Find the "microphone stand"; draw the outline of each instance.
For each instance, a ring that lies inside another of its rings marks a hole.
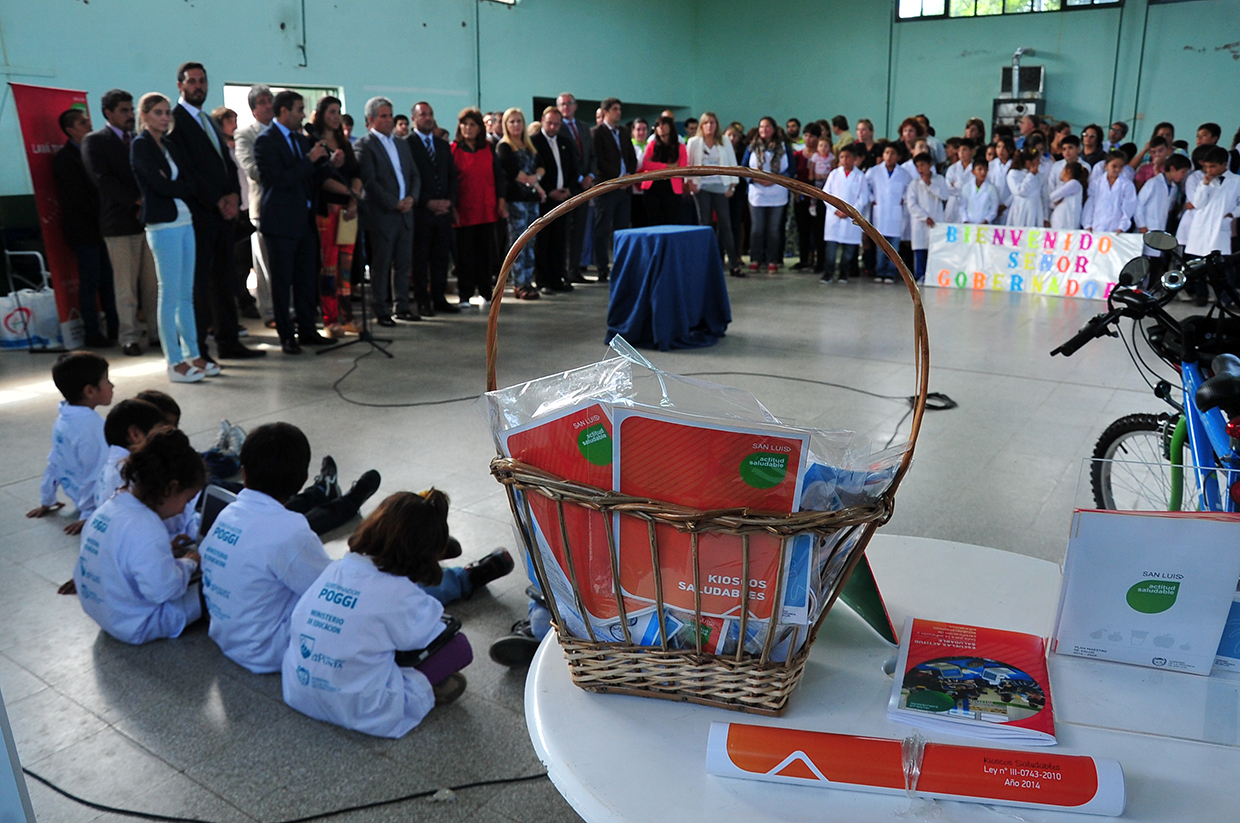
[[[361,327],[356,339],[345,341],[326,347],[316,349],[315,354],[320,355],[345,348],[358,343],[365,343],[392,360],[394,356],[383,344],[390,344],[394,341],[390,338],[381,338],[373,336],[369,330],[367,310],[366,284],[369,277],[370,267],[368,263],[361,268],[361,275],[359,284],[361,303]],[[369,250],[366,243],[367,258]]]

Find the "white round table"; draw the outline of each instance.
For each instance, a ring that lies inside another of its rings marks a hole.
[[[1086,820],[1082,815],[1030,809],[1007,809],[955,802],[913,802],[904,797],[723,778],[706,774],[704,765],[708,731],[712,721],[735,722],[898,739],[911,733],[912,727],[887,721],[886,710],[892,681],[882,668],[896,652],[846,606],[837,604],[827,618],[785,715],[773,718],[684,703],[620,695],[591,694],[573,685],[553,632],[544,640],[531,666],[525,692],[526,720],[534,746],[558,791],[586,821],[753,823],[760,821],[858,821],[879,819],[993,821],[1003,818],[1029,821]],[[993,549],[922,538],[877,535],[866,552],[896,628],[901,627],[906,615],[1050,635],[1058,600],[1061,570],[1053,563]],[[1240,747],[1197,742],[1195,728],[1180,735],[1147,734],[1064,722],[1065,706],[1073,705],[1075,689],[1087,691],[1101,680],[1091,669],[1079,669],[1062,688],[1052,666],[1052,690],[1057,716],[1058,752],[1117,759],[1125,768],[1128,800],[1124,819],[1160,821],[1234,821],[1237,817],[1236,779],[1240,774]],[[1104,663],[1104,677],[1146,679],[1145,669]],[[991,745],[971,738],[921,730],[926,739],[960,745]],[[1194,683],[1218,680],[1196,677]]]

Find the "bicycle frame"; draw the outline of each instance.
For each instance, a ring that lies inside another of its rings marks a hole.
[[[1187,440],[1197,476],[1201,511],[1237,512],[1237,505],[1228,492],[1228,487],[1240,473],[1240,455],[1232,448],[1231,439],[1226,431],[1227,421],[1222,410],[1217,408],[1201,413],[1195,402],[1196,392],[1205,379],[1199,364],[1184,362],[1181,369],[1184,391],[1184,413],[1171,440],[1172,490],[1170,510],[1179,510],[1182,504],[1183,490],[1183,465],[1180,461],[1183,441]],[[1227,472],[1221,489],[1215,466]]]

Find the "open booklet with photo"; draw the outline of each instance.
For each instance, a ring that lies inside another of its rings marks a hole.
[[[908,618],[903,629],[887,716],[894,721],[982,739],[1037,745],[1055,745],[1054,718],[1046,659],[1046,641],[1040,637],[1019,632]]]

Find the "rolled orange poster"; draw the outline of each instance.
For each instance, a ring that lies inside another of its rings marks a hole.
[[[891,794],[910,793],[920,797],[1009,806],[1042,808],[1115,817],[1123,814],[1126,796],[1123,770],[1118,761],[1085,756],[959,746],[923,742],[920,736],[903,741],[742,724],[713,722],[708,739],[707,772],[719,776]]]

